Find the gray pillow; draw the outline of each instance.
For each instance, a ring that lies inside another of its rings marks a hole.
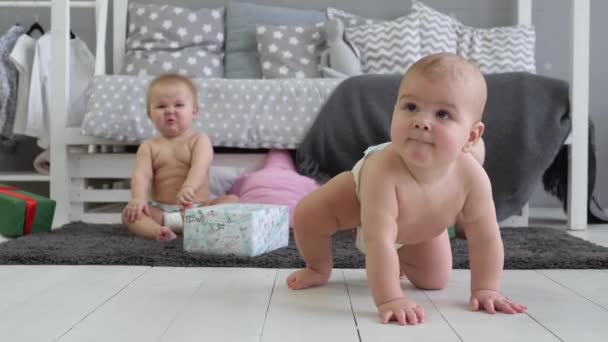
[[[381,22],[376,24],[368,25],[355,26],[345,29],[345,33],[346,39],[354,45],[360,53],[360,59],[363,72],[367,74],[403,74],[414,63],[420,58],[420,34],[418,29],[419,25],[418,16],[413,13],[412,14],[390,21]]]
[[[412,0],[412,5],[413,15],[416,15],[419,21],[420,45],[420,57],[442,52],[457,53],[457,45],[458,39],[457,32],[457,28],[460,24],[457,20],[446,14],[444,14],[416,0]]]
[[[332,7],[328,7],[326,10],[326,14],[329,19],[337,19],[341,20],[346,28],[351,27],[363,25],[367,25],[376,24],[383,22],[383,20],[367,18],[351,13],[345,11],[337,8]]]
[[[192,77],[223,77],[224,17],[224,8],[193,10],[185,8],[166,5],[142,4],[130,2],[128,13],[129,24],[123,73],[134,75],[157,75],[169,72],[179,73]]]
[[[326,17],[322,11],[297,9],[282,7],[230,2],[227,8],[226,21],[226,41],[225,78],[262,78],[262,72],[257,48],[256,29],[257,25],[310,25],[325,21]]]
[[[483,73],[525,72],[536,73],[535,60],[535,32],[534,27],[525,25],[504,27],[484,28],[475,28],[463,25],[460,25],[457,30],[459,38],[458,41],[458,54],[476,63]]]
[[[325,23],[319,23],[312,26],[268,26],[262,25],[257,27],[257,32],[258,50],[264,78],[318,78],[322,76],[319,67],[320,53],[326,46]]]

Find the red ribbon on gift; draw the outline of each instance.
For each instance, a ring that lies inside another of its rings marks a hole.
[[[28,235],[30,233],[35,219],[37,203],[35,199],[19,193],[13,192],[15,190],[19,190],[15,187],[5,186],[0,186],[0,193],[16,198],[26,201],[26,208],[24,230],[24,235]]]

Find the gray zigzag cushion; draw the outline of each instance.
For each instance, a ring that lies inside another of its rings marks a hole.
[[[436,53],[444,52],[457,53],[457,43],[458,37],[456,27],[461,24],[453,18],[445,14],[439,12],[429,7],[418,1],[412,0],[412,8],[413,12],[417,17],[420,24],[419,28],[420,32],[420,57]]]
[[[535,32],[532,26],[523,26],[500,27],[485,29],[475,28],[462,25],[458,29],[458,54],[476,63],[483,73],[525,72],[536,73],[535,58]]]
[[[202,9],[195,11],[185,8],[166,5],[140,4],[130,2],[128,15],[129,25],[123,73],[134,75],[157,75],[169,72],[179,73],[192,77],[223,77],[224,23],[224,8]]]
[[[419,23],[416,15],[411,14],[391,21],[381,22],[377,24],[350,27],[345,29],[345,37],[359,50],[361,63],[364,73],[371,74],[382,74],[403,73],[415,62],[420,58],[420,38],[418,29]]]
[[[377,24],[383,22],[383,20],[374,19],[362,17],[352,13],[350,13],[340,9],[332,7],[328,7],[326,10],[326,14],[329,19],[338,19],[343,22],[345,27],[352,27],[356,26]]]

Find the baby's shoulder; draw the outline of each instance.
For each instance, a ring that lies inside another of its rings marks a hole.
[[[193,142],[200,142],[198,141],[206,142],[210,141],[210,138],[204,133],[196,131],[194,131],[187,137],[188,141]]]
[[[145,151],[151,151],[158,147],[160,144],[160,142],[158,138],[151,138],[142,141],[139,146],[138,149],[140,151],[144,150]]]
[[[461,159],[459,159],[458,164],[459,179],[461,179],[467,184],[469,188],[474,189],[479,189],[488,188],[490,185],[490,181],[486,171],[480,163],[474,158],[472,154],[468,153],[464,153]]]
[[[365,170],[361,176],[363,176],[367,179],[369,179],[373,182],[374,180],[381,183],[392,183],[391,180],[397,179],[402,180],[409,175],[400,159],[388,149],[383,149],[367,156],[363,166]]]

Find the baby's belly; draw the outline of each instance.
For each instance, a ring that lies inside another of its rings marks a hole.
[[[442,223],[432,222],[428,222],[426,223],[422,223],[402,225],[399,228],[396,242],[405,245],[410,245],[422,243],[432,239],[442,234],[447,228],[453,224],[441,222]]]
[[[179,181],[160,181],[155,183],[152,194],[152,199],[158,202],[168,204],[177,204],[177,196],[183,184],[183,180]],[[208,185],[207,185],[200,188],[195,195],[193,202],[198,203],[206,202],[209,198]]]

